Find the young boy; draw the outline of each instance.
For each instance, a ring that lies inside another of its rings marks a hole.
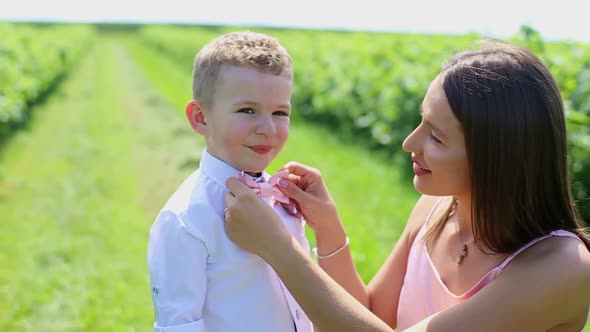
[[[151,229],[148,250],[148,261],[156,321],[153,328],[157,331],[205,331],[308,332],[313,330],[312,324],[271,267],[258,257],[241,249],[227,237],[224,228],[224,196],[227,192],[225,181],[230,177],[243,174],[252,177],[243,180],[251,184],[282,218],[289,230],[305,249],[310,250],[304,231],[304,221],[287,213],[280,202],[282,197],[263,196],[274,191],[277,196],[281,194],[273,185],[278,175],[272,177],[264,170],[283,148],[289,133],[291,107],[292,77],[291,59],[284,47],[275,39],[263,34],[244,31],[225,34],[213,40],[200,51],[195,60],[193,72],[193,99],[186,105],[186,114],[193,129],[205,138],[206,147],[202,153],[199,168],[185,180],[161,210]]]

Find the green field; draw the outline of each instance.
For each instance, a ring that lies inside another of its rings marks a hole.
[[[150,331],[153,320],[146,256],[148,231],[159,209],[184,178],[196,168],[204,141],[191,129],[183,116],[184,104],[190,97],[190,67],[182,66],[171,56],[147,45],[131,34],[100,33],[93,40],[84,56],[74,64],[48,96],[31,106],[29,120],[0,144],[0,214],[2,218],[0,237],[0,331]],[[418,197],[406,172],[388,154],[367,148],[363,141],[356,144],[334,133],[334,128],[296,118],[292,122],[291,136],[284,151],[270,167],[271,172],[290,160],[298,160],[321,169],[337,203],[351,241],[351,250],[362,277],[368,282],[389,253],[399,236],[409,212]]]

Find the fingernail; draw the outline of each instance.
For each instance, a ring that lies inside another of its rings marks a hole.
[[[280,178],[278,181],[279,186],[283,188],[286,188],[288,185],[288,181],[284,179]]]

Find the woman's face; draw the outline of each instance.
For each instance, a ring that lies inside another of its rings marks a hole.
[[[414,185],[417,191],[423,194],[437,196],[469,196],[471,189],[470,173],[462,127],[453,114],[442,86],[442,81],[439,74],[431,83],[422,104],[422,120],[418,127],[405,139],[402,146],[405,152],[410,152],[413,161]]]

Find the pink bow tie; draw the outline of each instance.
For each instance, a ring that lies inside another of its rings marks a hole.
[[[289,172],[285,170],[276,173],[269,178],[268,182],[261,182],[257,183],[249,176],[243,173],[238,175],[238,179],[250,188],[260,197],[270,197],[271,203],[273,205],[278,202],[285,204],[289,204],[290,201],[288,197],[281,192],[277,187],[278,183],[278,180],[282,178],[285,179],[288,177]],[[260,181],[264,181],[263,177]]]

